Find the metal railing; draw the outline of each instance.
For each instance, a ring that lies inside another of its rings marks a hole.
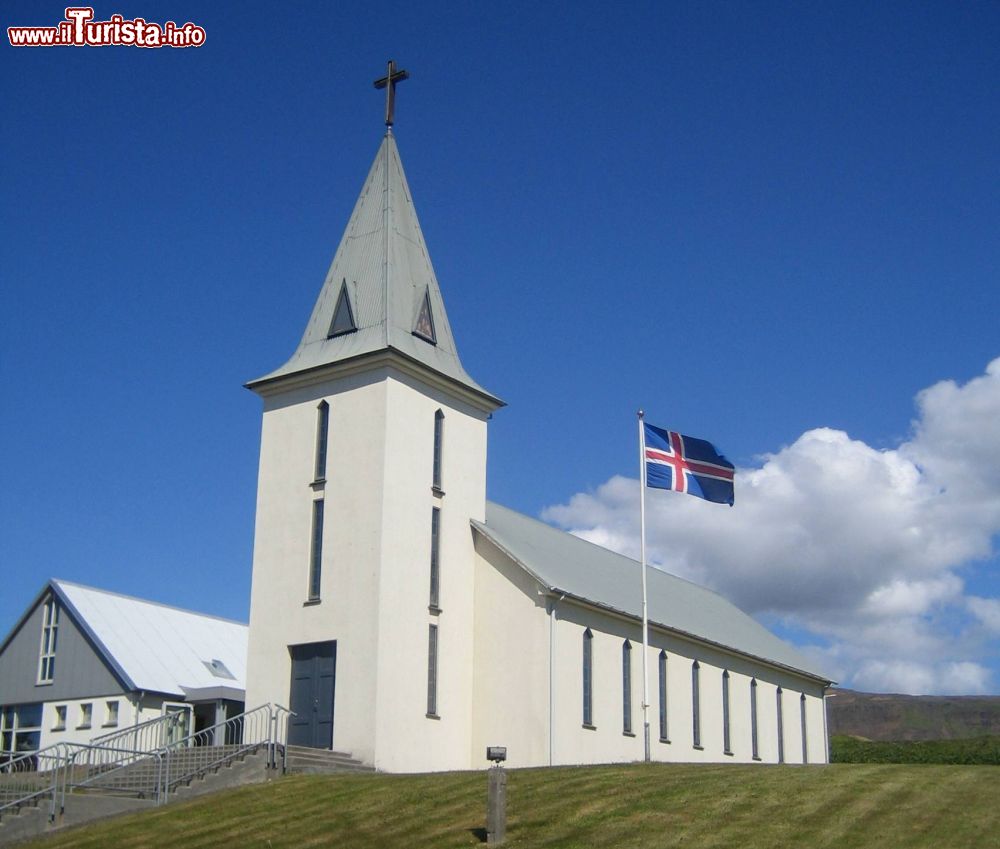
[[[188,712],[168,712],[168,713],[140,723],[90,739],[90,745],[103,746],[120,749],[130,749],[138,751],[149,751],[158,749],[169,743],[177,728],[187,721]]]
[[[272,741],[270,749],[269,768],[278,769],[278,753],[280,748],[281,767],[282,775],[287,769],[287,745],[288,731],[290,719],[298,714],[281,705],[274,704],[272,713],[273,721]]]
[[[284,706],[267,704],[172,742],[165,742],[181,720],[176,714],[169,714],[95,739],[89,744],[61,743],[0,762],[0,813],[27,805],[42,805],[48,799],[50,820],[54,821],[64,810],[67,793],[94,791],[122,793],[155,800],[157,804],[164,804],[179,786],[263,748],[267,757],[267,768],[284,770],[288,719],[294,714]]]
[[[54,818],[60,769],[66,761],[67,745],[59,743],[40,750],[8,758],[0,763],[0,819],[5,811],[16,810],[26,805],[41,805],[47,796],[50,802],[50,817]]]
[[[266,746],[269,753],[273,744],[274,710],[271,705],[264,705],[187,736],[162,748],[164,763],[163,793],[164,797],[181,785],[230,763],[236,759]]]
[[[163,773],[163,753],[157,750],[146,752],[129,749],[90,744],[69,744],[70,751],[61,767],[60,796],[60,811],[63,807],[67,791],[86,790],[126,794],[162,802]]]

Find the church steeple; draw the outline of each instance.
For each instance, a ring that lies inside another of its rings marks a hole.
[[[474,393],[480,403],[495,408],[504,403],[476,383],[462,368],[435,273],[426,247],[393,134],[390,128],[385,134],[332,263],[300,343],[291,358],[277,370],[246,385],[254,391],[285,378],[388,351],[412,366],[422,367]]]

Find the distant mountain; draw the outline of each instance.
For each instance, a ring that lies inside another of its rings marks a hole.
[[[877,741],[913,741],[958,739],[988,735],[1000,735],[1000,696],[919,696],[866,693],[832,687],[831,696],[827,699],[829,735],[849,735]]]

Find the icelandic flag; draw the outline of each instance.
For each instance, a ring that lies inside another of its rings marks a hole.
[[[734,504],[734,466],[707,441],[658,428],[643,422],[645,441],[645,456],[646,484],[650,487],[667,489],[696,496],[716,503]]]

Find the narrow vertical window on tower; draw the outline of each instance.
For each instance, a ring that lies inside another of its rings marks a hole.
[[[329,420],[329,405],[325,400],[320,402],[317,409],[317,423],[314,479],[316,483],[325,481],[326,475]]]
[[[38,677],[38,684],[49,684],[54,680],[54,671],[59,612],[58,605],[54,596],[49,596],[44,605],[43,612]]]
[[[760,760],[759,751],[758,730],[757,691],[757,683],[755,678],[751,679],[750,688],[751,729],[752,760]]]
[[[622,648],[622,675],[623,697],[623,733],[628,735],[632,734],[632,686],[631,663],[631,643],[625,639]]]
[[[443,494],[442,487],[442,452],[443,438],[444,416],[443,411],[439,409],[435,413],[434,424],[433,453],[432,490],[437,494]]]
[[[432,506],[431,529],[430,575],[429,609],[434,613],[440,613],[439,598],[440,578],[439,555],[440,525],[440,508]]]
[[[732,755],[730,720],[730,677],[728,670],[724,670],[722,677],[722,698],[723,720],[723,732],[724,754]]]
[[[583,698],[583,727],[593,728],[592,696],[593,680],[593,653],[592,644],[593,636],[591,631],[588,627],[583,634],[582,678]]]
[[[783,715],[783,689],[779,686],[776,691],[776,710],[777,732],[778,763],[784,763],[784,738]]]
[[[702,749],[701,740],[700,694],[700,665],[696,659],[692,665],[692,721],[693,743],[694,748],[698,749]]]
[[[324,499],[313,500],[312,533],[309,578],[308,597],[309,601],[318,601],[320,597],[322,562],[324,515]]]
[[[665,651],[661,650],[658,657],[658,683],[659,705],[659,732],[660,742],[669,743],[668,724],[667,701],[667,656]]]
[[[438,630],[437,625],[431,624],[429,626],[427,684],[427,708],[426,715],[430,718],[438,718],[437,691]]]
[[[801,734],[802,756],[802,764],[809,764],[808,756],[807,733],[806,702],[806,697],[804,693],[800,697],[800,718]]]

